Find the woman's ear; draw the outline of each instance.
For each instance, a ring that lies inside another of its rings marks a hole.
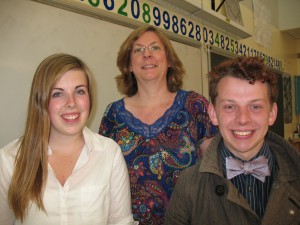
[[[211,120],[214,125],[216,126],[218,125],[218,121],[215,108],[214,107],[212,103],[210,103],[208,107],[208,113]]]

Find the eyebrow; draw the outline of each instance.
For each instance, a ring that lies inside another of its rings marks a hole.
[[[227,99],[220,99],[220,102],[224,102],[235,103],[236,101],[235,100]],[[265,102],[265,99],[254,99],[250,101],[252,103],[261,101]]]
[[[150,46],[154,44],[161,44],[159,42],[155,41],[151,43],[147,46]],[[136,43],[138,44],[134,44],[134,46],[143,46],[144,48],[144,45],[140,44]]]
[[[74,88],[76,89],[83,87],[86,87],[87,89],[87,85],[79,85]],[[53,90],[59,90],[63,91],[64,89],[63,88],[55,87],[54,86]]]

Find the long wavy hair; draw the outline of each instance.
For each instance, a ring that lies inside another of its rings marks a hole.
[[[246,57],[242,56],[227,60],[223,62],[214,68],[209,73],[209,93],[210,99],[213,105],[215,105],[215,102],[218,95],[217,86],[220,80],[227,76],[230,76],[249,81],[250,84],[254,84],[257,80],[268,85],[269,99],[271,105],[277,101],[278,91],[277,82],[277,78],[276,74],[272,72],[270,68],[266,66],[263,59],[256,57]]]
[[[136,94],[138,89],[137,83],[136,79],[134,75],[130,70],[131,60],[131,56],[134,43],[140,36],[147,32],[152,32],[156,34],[159,38],[163,45],[166,53],[167,60],[170,66],[167,72],[167,80],[168,90],[171,92],[176,92],[182,87],[183,83],[182,79],[185,72],[183,65],[176,53],[170,41],[166,35],[159,29],[152,26],[146,25],[148,26],[143,26],[133,31],[122,44],[119,50],[117,60],[117,65],[121,73],[121,74],[116,77],[117,87],[120,93],[130,97]]]
[[[48,111],[49,100],[51,92],[56,81],[64,75],[68,70],[80,70],[84,72],[87,78],[91,113],[93,102],[93,78],[89,69],[83,61],[76,57],[66,54],[61,53],[52,55],[43,60],[38,67],[33,78],[28,106],[27,119],[24,134],[19,140],[19,147],[15,161],[15,166],[8,192],[8,200],[16,218],[23,221],[26,215],[30,202],[35,203],[39,209],[45,211],[43,200],[43,194],[48,172],[48,146],[50,131],[50,121]]]

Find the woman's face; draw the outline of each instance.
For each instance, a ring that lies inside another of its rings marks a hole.
[[[59,79],[56,82],[51,92],[48,110],[51,124],[51,129],[50,136],[54,135],[73,136],[71,135],[81,134],[82,130],[85,125],[89,115],[90,105],[89,95],[88,88],[87,80],[86,76],[84,72],[80,70],[69,70]]]
[[[166,82],[166,76],[169,65],[166,55],[166,52],[164,47],[158,36],[154,32],[148,31],[143,34],[135,41],[133,45],[133,49],[131,55],[131,60],[130,71],[134,73],[135,76],[138,83],[150,81]]]

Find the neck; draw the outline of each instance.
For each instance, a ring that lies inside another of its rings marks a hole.
[[[82,149],[83,146],[85,142],[84,139],[82,131],[80,134],[71,136],[61,136],[57,137],[50,136],[49,143],[49,145],[52,151],[55,152],[59,152],[65,154],[69,154],[74,152],[74,149]]]
[[[148,81],[142,82],[137,81],[138,91],[138,92],[147,94],[148,95],[154,95],[161,92],[169,92],[167,85],[167,80],[152,80]]]
[[[147,88],[149,89],[139,89],[136,95],[132,96],[131,98],[136,104],[143,105],[159,105],[163,103],[173,101],[174,97],[177,94],[175,93],[171,93],[167,88],[163,88],[151,89]]]

